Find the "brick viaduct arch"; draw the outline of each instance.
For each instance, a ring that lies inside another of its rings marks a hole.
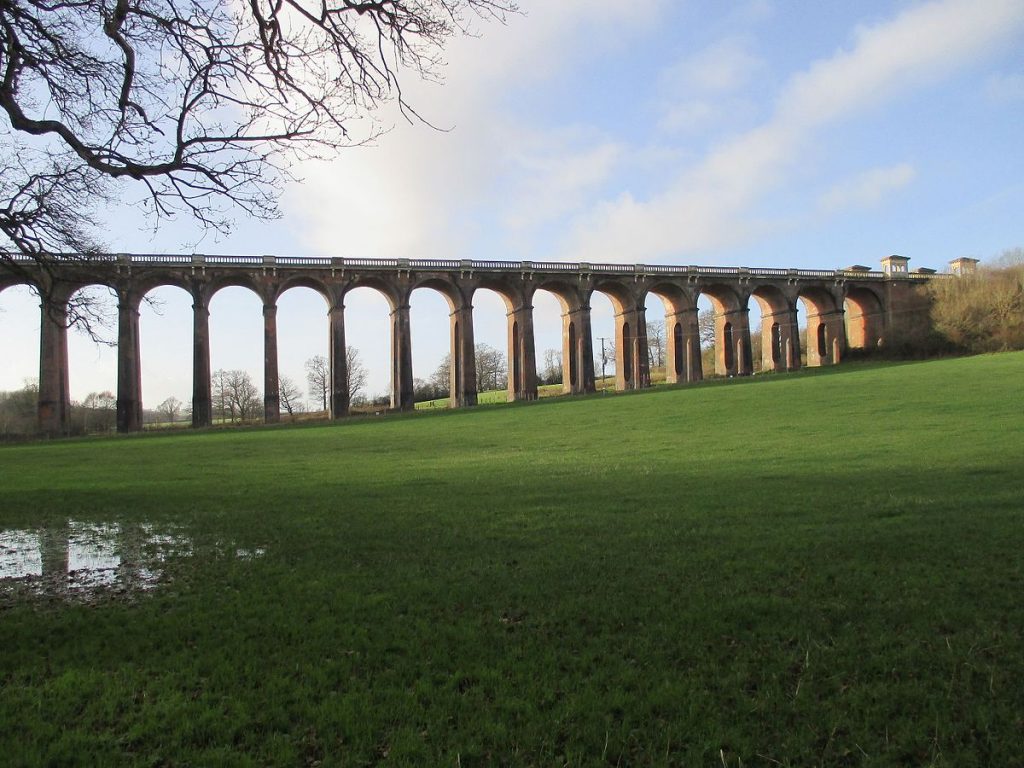
[[[41,430],[54,435],[66,431],[69,410],[66,305],[76,291],[90,285],[108,286],[118,298],[118,336],[117,427],[122,433],[142,429],[139,306],[148,292],[165,285],[184,289],[193,299],[193,426],[207,426],[212,420],[209,319],[209,301],[223,288],[236,285],[250,290],[263,302],[265,421],[278,422],[277,301],[287,290],[302,286],[320,294],[328,306],[331,416],[338,419],[348,413],[344,303],[347,292],[364,287],[378,291],[388,302],[391,321],[391,406],[397,410],[414,407],[409,297],[418,287],[439,291],[449,306],[451,363],[449,374],[452,407],[473,406],[477,401],[472,302],[477,289],[496,291],[506,305],[510,400],[530,400],[538,397],[533,320],[533,297],[539,289],[554,294],[562,307],[563,391],[572,395],[596,389],[589,301],[596,291],[605,294],[614,306],[616,331],[616,390],[640,389],[650,385],[645,302],[652,293],[665,305],[666,377],[669,383],[700,381],[703,377],[696,301],[704,294],[715,308],[716,374],[749,375],[753,370],[749,306],[756,301],[762,314],[762,369],[778,372],[801,367],[796,304],[802,300],[808,308],[807,365],[838,364],[849,347],[871,347],[896,341],[928,311],[927,299],[918,288],[932,273],[908,273],[905,259],[890,256],[882,273],[860,268],[836,271],[478,261],[146,255],[119,254],[84,259],[64,256],[46,273],[30,262],[0,265],[0,290],[22,283],[37,289],[55,274],[61,281],[51,291],[56,300],[41,309],[39,419]]]

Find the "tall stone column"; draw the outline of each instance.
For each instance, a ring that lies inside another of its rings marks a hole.
[[[647,338],[645,309],[642,305],[627,309],[616,316],[616,389],[620,391],[640,389],[650,386],[649,357]]]
[[[38,421],[40,432],[52,436],[67,434],[69,426],[70,407],[67,341],[67,301],[54,298],[49,302],[41,302],[40,362],[38,402]]]
[[[211,363],[210,359],[209,310],[205,297],[195,296],[193,305],[194,315],[192,425],[194,427],[205,427],[212,425]]]
[[[666,375],[668,383],[696,382],[702,380],[702,364],[698,318],[698,309],[694,307],[675,313],[666,313],[665,326],[667,348],[666,361]]]
[[[580,394],[596,391],[594,371],[593,348],[590,310],[590,305],[581,305],[566,312],[563,317],[563,393]]]
[[[449,374],[450,386],[450,407],[463,407],[476,405],[478,400],[475,357],[475,345],[473,327],[472,304],[465,303],[450,314],[450,370]]]
[[[120,299],[118,307],[118,376],[116,410],[116,419],[117,431],[123,433],[142,430],[141,366],[139,332],[139,312],[138,305],[133,298],[125,296]]]
[[[526,304],[507,314],[508,324],[508,396],[510,401],[538,399],[538,391],[534,331],[532,305]]]
[[[414,409],[414,390],[412,366],[412,348],[411,339],[410,308],[408,304],[400,304],[391,312],[392,348],[392,388],[391,405],[392,409],[409,410]]]
[[[329,343],[330,395],[330,415],[332,419],[340,419],[348,415],[350,404],[347,352],[344,318],[344,304],[339,301],[329,309]]]
[[[280,421],[280,405],[277,330],[277,309],[276,304],[265,304],[263,308],[264,328],[264,417],[265,423],[276,423]]]

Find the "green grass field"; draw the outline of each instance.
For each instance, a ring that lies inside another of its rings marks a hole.
[[[168,528],[188,537],[192,552],[168,557],[162,584],[142,595],[116,593],[84,601],[46,594],[31,599],[17,584],[0,582],[0,759],[8,765],[738,765],[1024,766],[1024,353],[887,366],[847,365],[824,372],[484,409],[353,420],[344,424],[94,439],[0,447],[0,527],[37,530],[70,520]],[[235,548],[264,555],[235,558]]]

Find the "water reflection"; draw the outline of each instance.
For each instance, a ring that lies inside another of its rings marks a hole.
[[[158,529],[150,524],[92,523],[68,520],[65,524],[45,529],[19,529],[0,531],[0,590],[10,596],[28,594],[86,599],[106,593],[129,594],[151,589],[164,580],[167,560],[176,557],[188,557],[194,553],[193,541],[181,531],[170,528]],[[226,555],[248,560],[265,555],[264,548],[242,549],[232,546],[222,547]]]

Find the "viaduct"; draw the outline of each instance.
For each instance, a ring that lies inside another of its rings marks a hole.
[[[554,293],[562,307],[563,392],[586,393],[596,389],[589,300],[596,290],[608,295],[616,313],[616,390],[640,389],[650,385],[645,309],[647,294],[660,296],[666,308],[666,376],[668,383],[701,381],[703,375],[697,315],[697,296],[707,295],[716,315],[715,374],[744,376],[754,372],[748,308],[752,298],[761,306],[762,370],[791,371],[801,366],[796,302],[805,301],[808,327],[806,365],[836,365],[848,350],[900,343],[927,321],[928,299],[920,287],[935,275],[933,270],[909,271],[906,257],[883,258],[881,272],[858,266],[837,270],[803,270],[763,268],[484,261],[121,254],[88,257],[55,257],[45,269],[24,256],[0,262],[0,291],[18,283],[46,289],[52,300],[42,307],[38,415],[41,432],[52,434],[66,433],[70,408],[67,347],[67,306],[76,291],[90,285],[109,286],[118,296],[118,338],[117,429],[123,433],[142,429],[139,307],[146,293],[160,286],[179,286],[194,298],[192,422],[196,428],[212,424],[209,304],[215,293],[228,285],[252,289],[263,301],[265,421],[276,423],[279,419],[276,302],[284,291],[301,285],[316,290],[327,300],[331,375],[330,414],[335,419],[348,414],[344,303],[347,291],[370,286],[385,295],[391,310],[391,408],[413,408],[413,384],[409,297],[414,288],[429,287],[441,292],[450,306],[450,401],[453,407],[473,406],[477,400],[472,305],[476,289],[496,291],[506,302],[510,401],[537,398],[532,298],[538,289]]]

